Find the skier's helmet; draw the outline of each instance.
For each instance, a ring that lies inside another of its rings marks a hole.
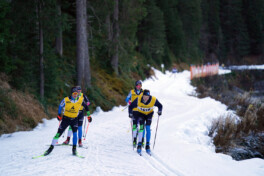
[[[76,93],[78,93],[78,89],[76,87],[72,87],[71,90],[71,94]]]
[[[143,95],[148,96],[150,96],[150,91],[146,89],[143,91]]]
[[[81,87],[82,86],[76,86],[77,90],[82,90]]]
[[[135,86],[140,85],[142,86],[142,81],[141,80],[137,80],[135,83]]]

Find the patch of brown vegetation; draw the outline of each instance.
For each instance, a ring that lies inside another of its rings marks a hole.
[[[189,70],[190,68],[190,66],[186,63],[173,63],[172,66],[173,69],[175,67],[178,71]]]
[[[243,74],[239,72],[236,77],[226,75],[225,77],[216,76],[208,78],[199,79],[192,81],[196,85],[198,94],[201,98],[209,96],[227,105],[229,109],[235,110],[238,116],[235,118],[230,114],[223,116],[221,116],[213,121],[211,125],[208,129],[208,135],[213,138],[213,142],[216,147],[216,152],[219,152],[231,155],[234,159],[239,160],[253,158],[257,157],[260,158],[264,158],[264,152],[263,148],[264,142],[264,109],[263,98],[259,97],[254,94],[249,90],[248,93],[246,90],[239,88],[245,79],[249,74]]]
[[[110,101],[114,101],[116,105],[118,104],[125,105],[125,93],[129,91],[128,85],[127,85],[126,81],[123,80],[114,75],[110,75],[105,72],[106,71],[101,70],[97,70],[97,71],[93,73],[93,77],[97,80],[96,81],[95,83],[97,87],[100,87],[100,89],[106,100]]]
[[[48,118],[48,117],[45,112],[44,108],[34,96],[27,93],[23,93],[23,92],[11,89],[11,87],[8,83],[7,81],[7,77],[2,74],[1,75],[0,79],[0,83],[1,87],[0,88],[2,93],[1,96],[1,102],[2,106],[0,106],[1,115],[0,120],[0,134],[7,133],[11,133],[16,131],[25,130],[29,130],[35,127],[38,123],[42,121],[43,118]]]
[[[216,152],[227,152],[228,148],[233,147],[234,147],[240,143],[245,136],[252,134],[256,134],[260,132],[263,132],[264,126],[264,104],[259,107],[258,106],[260,105],[256,105],[250,104],[247,108],[245,114],[240,119],[240,121],[236,122],[234,116],[233,118],[230,114],[226,116],[221,116],[213,121],[212,124],[209,129],[209,136],[213,137],[213,140],[216,147]]]
[[[263,56],[261,55],[250,55],[252,56],[247,56],[242,59],[243,63],[243,64],[250,65],[263,64]]]
[[[0,87],[4,89],[11,89],[10,85],[8,83],[8,78],[4,73],[0,73]]]

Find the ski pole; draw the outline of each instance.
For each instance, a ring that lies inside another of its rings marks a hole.
[[[88,121],[86,131],[84,139],[85,141],[87,133],[89,125],[89,123]]]
[[[133,122],[131,118],[130,125],[131,123],[131,127],[132,141],[132,147],[134,151],[133,140]]]
[[[128,106],[128,105],[123,109],[121,110],[124,111]]]
[[[84,129],[85,130],[86,125],[86,121],[87,119],[85,117],[84,121],[85,121],[83,130]],[[84,133],[83,136],[84,138]]]
[[[154,141],[153,148],[154,151],[154,149],[156,138],[157,132],[159,121],[160,114],[159,116],[158,114],[158,117],[156,129]]]

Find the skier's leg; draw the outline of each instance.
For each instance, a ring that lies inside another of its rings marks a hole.
[[[145,121],[143,117],[139,117],[139,122],[140,126],[138,134],[138,145],[140,142],[140,146],[142,143],[143,134],[144,128],[144,123]]]
[[[132,128],[133,134],[133,138],[136,138],[137,136],[137,126],[138,122],[137,118],[134,117],[133,120],[133,130]]]
[[[69,126],[68,133],[67,137],[70,139],[72,135],[72,128],[70,127]]]
[[[78,139],[81,140],[82,138],[82,130],[83,120],[84,118],[83,111],[80,111],[78,117]]]
[[[83,111],[80,111],[78,117],[78,143],[79,147],[83,147],[82,140],[82,127],[84,118]]]
[[[150,153],[150,146],[151,132],[150,125],[151,127],[153,113],[152,113],[148,115],[146,122],[146,145],[145,150],[146,148],[147,153]]]
[[[78,118],[73,118],[75,119],[71,119],[70,125],[72,129],[73,133],[73,145],[75,145],[76,147],[77,141],[77,136],[78,122]]]
[[[137,143],[137,139],[138,127],[137,129],[138,121],[138,114],[135,112],[133,112],[133,127],[132,131],[133,139],[133,146],[136,147]]]
[[[54,148],[54,146],[58,141],[59,138],[67,127],[68,127],[69,124],[66,118],[63,117],[62,121],[58,129],[58,131],[53,139],[51,144],[48,150],[47,151],[46,150],[44,154],[45,156],[51,153]]]
[[[141,154],[142,142],[143,133],[144,129],[144,125],[145,121],[144,117],[139,116],[141,117],[139,117],[139,122],[140,126],[138,134],[138,142],[137,151],[140,155]]]
[[[133,134],[133,138],[136,138],[137,136],[137,131],[138,119],[138,115],[137,111],[133,111],[133,130],[132,128]]]
[[[65,144],[69,144],[72,133],[72,130],[71,125],[68,130],[68,132],[67,139],[62,143]]]
[[[150,127],[152,122],[152,116],[150,117],[148,117],[146,121],[146,142],[149,143],[151,138],[151,131]]]
[[[59,138],[67,127],[69,126],[69,122],[67,118],[68,117],[63,117],[62,121],[55,136],[52,141],[52,144],[50,145],[54,145],[53,146],[57,143]]]
[[[145,144],[144,138],[145,138],[146,124],[144,124],[145,127],[143,131],[142,144],[143,148]]]

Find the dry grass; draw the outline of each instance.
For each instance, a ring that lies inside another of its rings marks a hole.
[[[221,152],[225,152],[228,148],[233,147],[235,146],[237,142],[241,141],[241,139],[250,134],[255,134],[259,132],[263,132],[264,130],[264,105],[262,104],[263,105],[250,104],[246,109],[244,116],[240,117],[240,121],[236,122],[234,116],[233,118],[231,114],[229,114],[225,116],[220,116],[219,118],[212,120],[212,124],[209,128],[209,136],[214,138],[213,139],[214,143],[217,148],[221,148]]]
[[[0,88],[2,93],[1,96],[1,102],[2,106],[0,106],[1,115],[0,120],[0,134],[6,133],[10,133],[21,130],[29,130],[35,127],[38,123],[42,121],[42,118],[48,118],[48,117],[45,113],[44,107],[42,106],[36,98],[29,94],[18,91],[11,89],[11,86],[9,85],[5,76],[1,75],[0,79],[0,83],[1,87]]]
[[[224,148],[230,146],[232,141],[236,136],[238,130],[237,125],[235,121],[235,119],[232,114],[229,114],[225,116],[221,116],[218,118],[213,120],[212,124],[209,129],[209,136],[213,137],[214,143],[216,146],[220,146]]]
[[[10,85],[8,83],[8,78],[4,73],[0,73],[0,88],[5,89],[11,89]]]

